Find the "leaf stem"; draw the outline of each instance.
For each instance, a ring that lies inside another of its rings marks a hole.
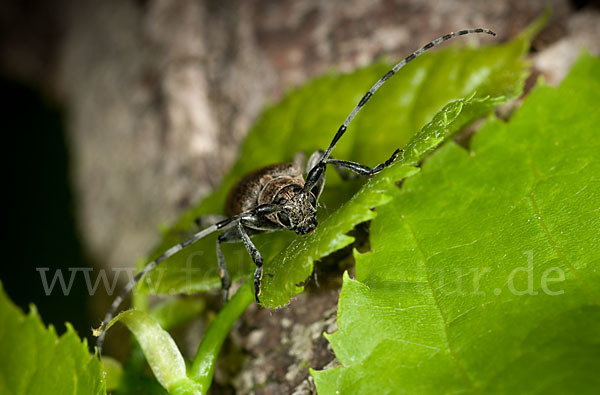
[[[221,347],[232,326],[238,318],[254,300],[254,295],[251,287],[252,281],[246,281],[218,314],[209,327],[200,344],[188,376],[202,386],[202,393],[206,393],[211,384],[216,360]]]

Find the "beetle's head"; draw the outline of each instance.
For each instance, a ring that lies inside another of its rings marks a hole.
[[[312,192],[305,192],[299,185],[292,185],[281,190],[277,195],[274,201],[282,207],[282,210],[275,214],[278,223],[286,228],[294,231],[300,235],[311,233],[318,225],[316,208],[317,200]]]

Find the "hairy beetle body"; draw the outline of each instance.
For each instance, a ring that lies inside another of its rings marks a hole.
[[[225,211],[228,216],[233,216],[249,210],[261,204],[270,203],[283,186],[290,184],[295,184],[304,187],[303,168],[299,163],[291,163],[275,164],[264,167],[247,174],[233,186],[229,193],[225,207]]]

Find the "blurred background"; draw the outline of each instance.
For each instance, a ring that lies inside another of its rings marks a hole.
[[[90,337],[90,328],[98,326],[111,299],[104,291],[90,296],[83,273],[91,273],[92,283],[99,268],[129,268],[159,240],[158,227],[173,222],[184,210],[214,188],[236,158],[237,147],[264,107],[279,100],[287,91],[331,69],[346,72],[381,59],[396,60],[441,34],[465,28],[484,27],[497,31],[499,43],[512,39],[548,7],[552,10],[551,21],[532,44],[532,82],[541,74],[550,84],[558,83],[583,47],[597,56],[600,52],[600,6],[598,1],[572,0],[525,1],[437,0],[230,0],[101,0],[4,0],[0,5],[0,96],[3,118],[4,186],[5,232],[0,277],[10,297],[23,308],[35,302],[45,322],[53,324],[61,334],[66,321],[70,321],[82,337]],[[245,344],[251,355],[268,354],[270,345],[247,344],[252,329],[262,327],[280,337],[283,315],[303,326],[336,312],[337,288],[330,293],[300,296],[287,312],[267,312],[251,307],[233,336],[233,343]],[[325,341],[313,344],[313,368],[323,367],[333,359]],[[285,370],[273,381],[283,393],[303,384],[308,370],[290,380]],[[67,296],[59,286],[58,269],[62,270]],[[307,306],[315,306],[315,298],[321,298],[317,309],[307,316]],[[482,37],[468,36],[465,41],[475,43]],[[276,363],[284,365],[295,361],[278,359]],[[254,360],[252,368],[267,369]],[[55,289],[47,292],[54,278]],[[216,380],[227,381],[219,372]]]

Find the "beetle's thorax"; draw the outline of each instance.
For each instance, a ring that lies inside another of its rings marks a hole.
[[[250,173],[245,176],[233,186],[229,194],[226,205],[226,212],[229,217],[251,209],[260,204],[271,203],[273,198],[282,185],[292,183],[303,185],[304,181],[302,176],[303,168],[293,163],[283,163],[266,166]]]

